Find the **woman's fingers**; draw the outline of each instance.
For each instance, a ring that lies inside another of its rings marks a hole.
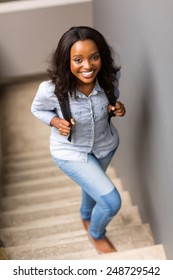
[[[126,112],[126,110],[124,104],[119,101],[117,103],[116,101],[114,114],[117,116],[124,116]]]
[[[72,125],[75,125],[75,121],[72,117],[71,122],[72,123],[70,123],[64,119],[62,119],[60,125],[59,123],[59,127],[58,129],[60,134],[66,136],[69,134],[72,128]]]
[[[112,110],[116,116],[124,116],[126,112],[126,110],[124,104],[119,101],[117,101],[115,105],[116,106],[113,106],[109,104],[108,107],[108,112],[110,113]]]

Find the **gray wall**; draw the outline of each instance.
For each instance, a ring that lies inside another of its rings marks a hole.
[[[0,216],[1,214],[1,204],[2,190],[2,154],[1,139],[1,113],[0,115]],[[0,85],[0,93],[2,92],[2,88]],[[1,97],[0,99],[0,109],[1,107]],[[1,223],[0,225],[0,230],[1,228]]]
[[[118,52],[120,59],[115,55],[120,61],[122,68],[122,72],[120,85],[121,93],[121,99],[125,102],[127,109],[127,113],[124,119],[116,119],[115,122],[119,130],[121,140],[121,144],[115,160],[116,167],[120,176],[122,177],[124,187],[130,191],[133,198],[133,202],[138,204],[145,221],[150,221],[156,242],[164,245],[168,258],[173,259],[173,205],[172,201],[173,195],[173,150],[172,146],[173,140],[173,75],[173,4],[172,0],[93,0],[94,14],[94,26],[102,32],[114,49]]]
[[[10,78],[43,73],[47,68],[51,53],[55,48],[61,35],[69,28],[74,25],[92,25],[92,4],[91,0],[60,0],[38,1],[30,0],[32,1],[22,1],[0,4],[0,82]]]

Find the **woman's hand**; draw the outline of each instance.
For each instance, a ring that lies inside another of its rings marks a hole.
[[[125,115],[126,111],[125,106],[124,108],[124,104],[119,101],[117,101],[115,105],[116,106],[113,106],[109,104],[108,107],[108,112],[112,112],[111,111],[116,115],[114,116],[119,116],[121,117]]]
[[[71,122],[71,123],[65,120],[66,119],[61,119],[57,117],[55,117],[52,119],[50,124],[58,129],[60,134],[66,136],[70,133],[71,130],[73,125],[75,125],[75,121],[72,117]]]

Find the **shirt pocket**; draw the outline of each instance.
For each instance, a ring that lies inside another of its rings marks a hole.
[[[97,110],[95,112],[95,120],[98,121],[96,120],[101,120],[108,117],[108,104],[106,104],[102,105],[101,106],[99,105],[97,106]]]
[[[83,111],[78,109],[77,111],[77,109],[73,109],[72,115],[76,122],[81,123],[85,123],[86,122],[86,118],[84,116],[84,112]]]
[[[74,119],[75,119],[76,123],[81,124],[85,124],[89,121],[88,120],[90,114],[84,102],[80,102],[76,101],[71,103],[70,104],[71,114]]]

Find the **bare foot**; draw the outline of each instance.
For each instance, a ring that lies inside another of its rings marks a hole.
[[[90,223],[90,221],[84,220],[82,218],[82,223],[84,227],[86,230],[87,231],[88,231]]]
[[[113,245],[108,239],[107,237],[106,237],[102,239],[97,240],[92,237],[91,236],[89,233],[88,228],[89,230],[90,221],[84,220],[82,218],[82,223],[85,229],[88,233],[89,238],[92,243],[96,249],[99,254],[109,253],[113,252],[117,252],[116,248]]]
[[[93,244],[99,254],[109,253],[116,252],[117,252],[116,248],[113,245],[108,239],[108,238],[105,237],[105,238],[97,240],[92,237],[91,236],[90,234],[89,237],[89,238]]]

